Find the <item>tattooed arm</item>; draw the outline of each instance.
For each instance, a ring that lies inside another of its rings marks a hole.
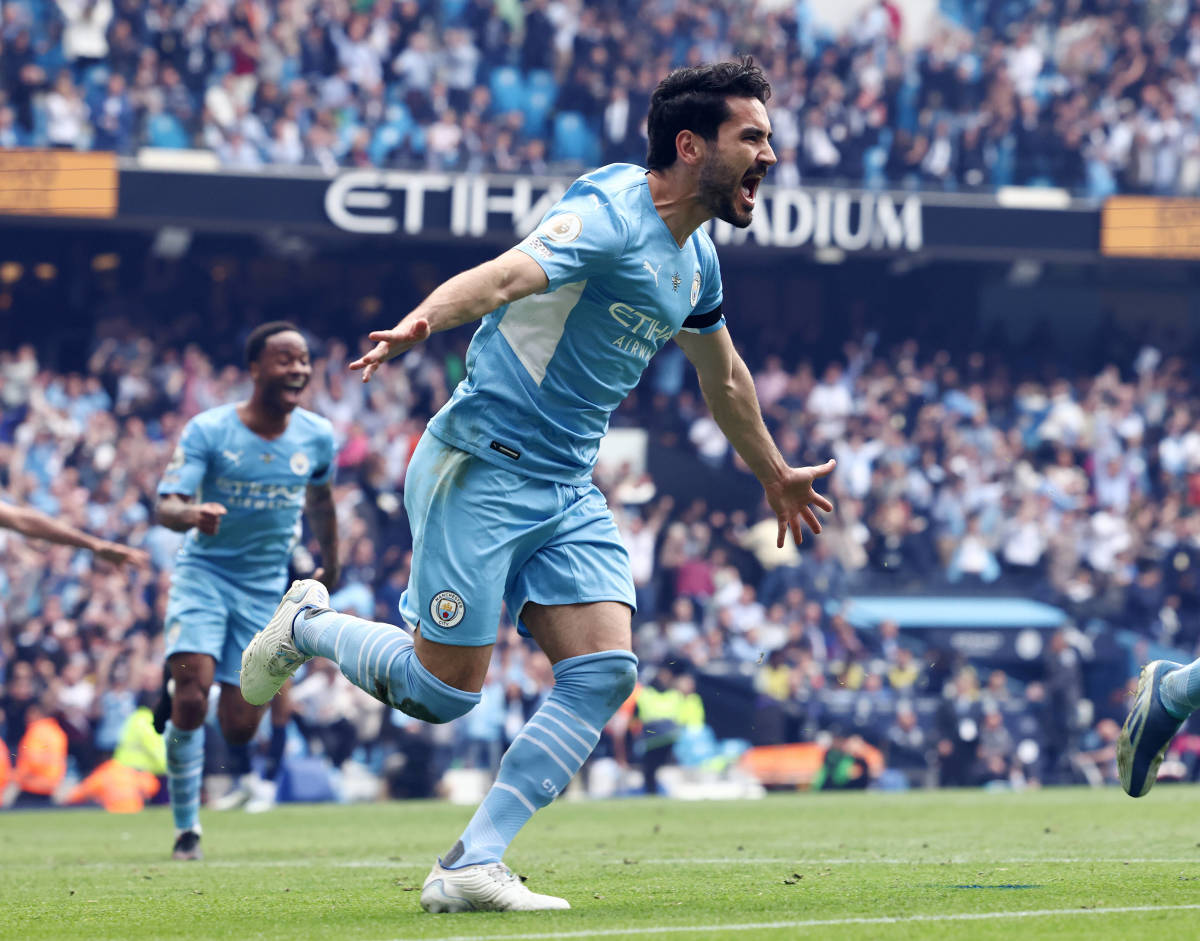
[[[307,488],[305,508],[306,517],[320,547],[322,566],[315,572],[313,577],[325,584],[332,591],[340,576],[340,565],[336,513],[331,482],[318,485],[311,485]]]

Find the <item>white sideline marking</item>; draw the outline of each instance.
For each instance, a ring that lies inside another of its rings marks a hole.
[[[846,865],[981,865],[990,866],[1036,864],[1183,864],[1200,865],[1200,854],[1192,857],[1029,857],[997,859],[959,856],[942,857],[933,854],[925,858],[809,857],[765,857],[743,856],[703,858],[683,857],[640,857],[632,854],[622,859],[608,858],[595,860],[596,865],[609,866],[636,865],[654,866],[675,865],[782,865],[798,867]],[[306,868],[319,867],[356,869],[423,868],[431,866],[432,856],[413,859],[380,859],[329,861],[318,859],[236,860],[206,860],[202,865],[207,868]],[[168,865],[172,861],[164,859],[149,862],[142,860],[122,862],[96,861],[77,863],[50,862],[30,863],[0,863],[0,871],[7,869],[45,869],[49,868],[124,869]]]
[[[846,925],[883,925],[931,922],[982,921],[980,920],[1085,915],[1099,915],[1194,910],[1200,909],[1200,904],[1179,905],[1016,911],[1000,912],[917,915],[905,916],[857,917],[749,923],[639,927],[635,928],[495,935],[486,935],[486,941],[539,941],[553,939],[689,933],[741,932],[814,927],[832,927]],[[439,941],[481,941],[482,936],[477,934],[443,937]],[[420,941],[420,939],[395,939],[395,941]]]
[[[1098,863],[1104,864],[1149,863],[1169,864],[1180,863],[1200,864],[1200,854],[1190,857],[1031,857],[996,859],[978,857],[929,855],[898,858],[844,857],[831,858],[809,857],[746,857],[740,856],[705,858],[642,858],[630,853],[628,857],[633,864],[652,865],[671,865],[694,864],[709,865],[746,864],[759,865],[774,864],[797,865],[939,865],[943,864],[972,865],[1047,864],[1065,864]],[[617,861],[607,860],[606,864],[615,865]]]

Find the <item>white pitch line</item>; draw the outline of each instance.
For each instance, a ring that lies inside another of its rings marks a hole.
[[[742,932],[817,927],[833,927],[847,925],[883,925],[934,922],[979,921],[983,920],[1088,915],[1100,915],[1195,910],[1200,909],[1200,904],[1177,905],[1018,911],[982,913],[967,913],[900,916],[863,917],[727,924],[661,926],[632,928],[494,935],[483,936],[478,934],[443,937],[439,941],[545,941],[552,939],[569,939],[688,933]],[[394,939],[394,941],[421,941],[421,939]]]
[[[743,857],[739,856],[707,858],[644,858],[629,856],[630,864],[651,865],[680,865],[684,864],[721,865],[744,863],[756,865],[777,864],[805,866],[820,865],[937,865],[946,864],[967,865],[1052,864],[1102,863],[1107,864],[1142,863],[1185,863],[1200,864],[1200,855],[1188,857],[1030,857],[1003,859],[952,856],[944,857],[932,854],[926,857],[882,858],[854,857],[822,858],[787,857]],[[616,861],[609,860],[605,864],[616,865]]]
[[[613,867],[631,865],[656,866],[683,865],[782,865],[796,867],[858,865],[914,866],[933,865],[995,866],[1041,864],[1183,864],[1200,865],[1200,855],[1192,857],[1031,857],[996,859],[972,857],[942,857],[931,855],[925,858],[801,857],[764,857],[742,856],[702,858],[684,857],[637,857],[632,855],[621,859],[612,858],[596,860],[596,865]],[[357,869],[425,868],[431,864],[429,858],[384,860],[347,860],[331,861],[289,858],[273,860],[206,860],[202,866],[209,868],[310,868],[319,867]],[[140,861],[116,862],[111,861],[16,863],[0,863],[0,870],[63,868],[78,868],[103,870],[168,866],[170,860],[152,862]]]

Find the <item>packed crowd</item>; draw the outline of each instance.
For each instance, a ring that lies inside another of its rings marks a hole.
[[[703,3],[554,0],[457,0],[453,2],[313,0],[14,0],[3,6],[0,147],[32,144],[133,153],[140,147],[207,148],[231,169],[252,170],[268,165],[428,167],[441,170],[537,173],[645,157],[643,119],[654,84],[672,67],[748,52],[757,55],[775,84],[772,114],[780,163],[774,179],[785,186],[818,180],[972,190],[1007,185],[1056,185],[1098,196],[1120,191],[1191,194],[1200,190],[1200,12],[1189,2],[1154,4],[1106,0],[983,2],[944,0],[937,26],[922,43],[906,42],[904,17],[893,0],[881,0],[839,35],[823,29],[804,0]]]
[[[1014,374],[1011,360],[972,353],[962,361],[911,342],[880,350],[870,334],[830,364],[785,364],[776,355],[751,363],[765,416],[789,461],[809,464],[831,452],[840,463],[829,487],[838,509],[818,540],[776,551],[776,522],[764,506],[722,510],[701,500],[679,505],[648,476],[609,466],[600,476],[628,545],[638,597],[635,643],[648,687],[661,693],[726,670],[753,680],[744,737],[758,744],[808,739],[830,729],[865,737],[918,779],[960,783],[1027,778],[1066,780],[1087,750],[1106,755],[1123,706],[1118,689],[1093,696],[1090,739],[1085,739],[1083,651],[1076,632],[1062,631],[1047,648],[1043,677],[1026,685],[995,671],[981,681],[972,665],[916,643],[894,624],[856,630],[844,602],[857,590],[984,590],[994,585],[1062,605],[1080,627],[1121,626],[1178,649],[1195,650],[1199,636],[1200,404],[1188,365],[1151,348],[1091,375],[1044,379]],[[0,736],[14,749],[32,703],[60,716],[78,767],[87,769],[113,749],[122,722],[138,704],[153,705],[161,679],[163,608],[178,535],[152,522],[154,488],[183,422],[199,410],[246,395],[246,376],[194,346],[163,350],[119,319],[102,323],[83,374],[56,373],[29,347],[0,352],[0,486],[5,494],[97,534],[144,547],[152,566],[124,574],[67,547],[42,547],[0,530]],[[363,385],[345,372],[350,350],[337,339],[318,347],[310,406],[333,421],[340,444],[335,491],[345,564],[335,607],[390,621],[408,576],[410,538],[402,506],[404,471],[426,417],[444,401],[463,369],[455,348],[439,336]],[[549,681],[549,665],[506,625],[481,706],[452,728],[432,728],[393,717],[331,670],[315,669],[298,685],[294,715],[307,740],[340,765],[362,745],[377,767],[397,768],[396,793],[428,793],[440,770],[455,762],[493,768],[505,740],[535,706]],[[677,438],[715,472],[731,473],[738,464],[666,349],[650,371],[654,396],[633,397],[613,424],[645,426],[654,442]],[[995,755],[961,735],[966,717],[994,744]],[[297,571],[311,571],[313,544],[302,539],[293,561]],[[1035,756],[1017,754],[1025,737],[1040,745]],[[663,685],[655,670],[665,663],[676,674]],[[632,756],[624,741],[611,752],[624,763]]]

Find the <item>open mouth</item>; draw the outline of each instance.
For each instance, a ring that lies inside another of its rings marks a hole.
[[[763,177],[756,175],[747,175],[742,181],[740,191],[743,198],[750,207],[754,206],[756,193]]]

